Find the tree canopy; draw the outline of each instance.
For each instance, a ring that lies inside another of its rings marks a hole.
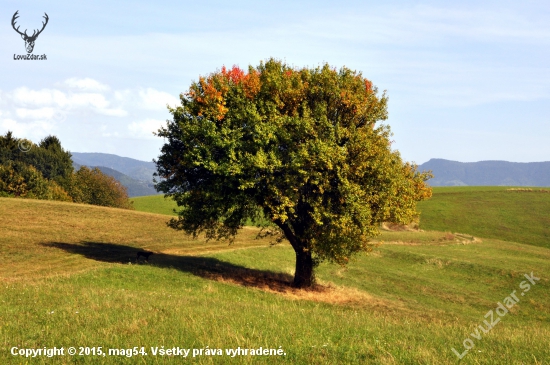
[[[127,189],[117,180],[113,177],[105,174],[97,167],[91,169],[85,166],[81,166],[77,172],[73,175],[74,186],[72,190],[72,195],[75,202],[81,202],[94,205],[114,207],[127,209],[131,209],[132,206],[128,198]]]
[[[28,140],[15,138],[9,130],[5,136],[0,136],[0,164],[4,164],[10,161],[18,161],[28,165],[34,166],[42,175],[46,179],[54,181],[67,190],[69,181],[73,172],[73,166],[70,152],[64,150],[58,138],[54,136],[47,136],[37,146]],[[18,148],[21,142],[28,146],[28,150]]]
[[[204,231],[208,238],[230,238],[250,219],[256,219],[260,212],[279,229],[295,250],[296,258],[295,287],[312,286],[314,265],[324,260],[345,264],[354,253],[371,250],[369,238],[377,235],[381,221],[408,223],[417,216],[416,202],[431,196],[431,189],[425,183],[430,174],[417,172],[415,165],[403,162],[398,152],[391,149],[390,128],[379,122],[387,119],[387,97],[359,73],[344,67],[338,71],[326,64],[316,68],[293,68],[278,60],[271,59],[255,67],[249,66],[247,73],[235,66],[230,69],[225,68],[193,82],[186,93],[180,94],[181,106],[168,109],[173,117],[157,134],[166,140],[157,161],[157,175],[161,178],[156,189],[174,198],[181,208],[178,218],[171,221],[170,226],[196,235]]]
[[[12,196],[17,197],[67,201],[122,208],[131,208],[126,188],[115,179],[110,176],[104,174],[97,168],[91,170],[85,166],[81,166],[79,170],[74,172],[71,152],[64,150],[59,139],[55,136],[47,136],[37,145],[28,140],[15,138],[9,130],[4,137],[0,135],[0,196]]]

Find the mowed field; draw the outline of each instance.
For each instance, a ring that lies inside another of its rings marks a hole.
[[[319,289],[301,292],[290,288],[295,257],[288,243],[272,246],[268,240],[255,239],[257,229],[247,226],[232,244],[195,239],[165,227],[171,210],[162,196],[131,199],[139,210],[139,199],[149,199],[149,210],[168,214],[161,214],[46,201],[0,198],[0,245],[3,258],[0,267],[0,364],[97,364],[159,363],[236,364],[268,363],[293,364],[531,364],[547,364],[550,360],[550,251],[542,227],[550,212],[550,193],[510,192],[497,188],[454,190],[436,189],[432,200],[420,204],[422,232],[385,232],[375,240],[381,244],[369,255],[360,255],[346,267],[323,263],[317,270]],[[26,358],[10,354],[16,348],[76,347],[76,356]],[[125,356],[126,352],[108,356],[79,355],[80,347],[100,347],[104,353],[111,349],[143,348],[147,355]],[[225,351],[239,349],[281,349],[286,355],[228,355]],[[192,349],[187,357],[153,355],[153,349]],[[143,250],[155,252],[148,262],[136,262],[136,252]],[[515,221],[504,221],[492,211],[500,204],[503,216],[519,214]],[[515,232],[514,240],[498,234],[502,225]],[[497,303],[510,303],[511,293],[518,297],[517,303],[504,310]],[[532,284],[524,275],[533,273],[534,279]],[[473,198],[482,203],[477,205],[467,200]],[[494,324],[491,330],[483,321]]]

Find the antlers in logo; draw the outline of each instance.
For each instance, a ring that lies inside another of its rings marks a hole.
[[[19,25],[16,29],[16,20],[19,16],[18,15],[18,11],[16,11],[12,18],[12,26],[15,31],[20,34],[22,38],[25,42],[25,46],[27,50],[27,53],[32,53],[34,47],[35,41],[38,36],[44,29],[47,24],[49,19],[47,13],[44,14],[45,22],[43,22],[43,26],[41,30],[37,31],[38,30],[34,30],[33,34],[30,36],[27,35],[27,30],[23,33],[19,31]]]

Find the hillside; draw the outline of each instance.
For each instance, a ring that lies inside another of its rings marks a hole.
[[[177,216],[174,210],[177,210],[178,207],[175,201],[170,198],[166,198],[162,195],[152,195],[150,196],[144,196],[136,197],[132,199],[134,209],[138,211],[175,216]]]
[[[542,162],[520,163],[501,161],[485,161],[466,163],[441,159],[432,159],[425,163],[418,166],[420,171],[429,169],[434,173],[434,178],[429,180],[429,184],[433,186],[543,186],[550,187],[550,162]]]
[[[541,189],[534,188],[530,190],[506,187],[434,187],[432,199],[418,203],[418,209],[421,213],[420,224],[421,229],[464,233],[482,237],[491,238],[523,243],[550,248],[550,189]],[[161,195],[155,196],[145,196],[132,199],[136,210],[141,211],[176,216],[173,210],[178,208],[173,200],[165,198]]]
[[[199,253],[204,248],[227,249],[227,243],[212,242],[206,245],[200,241],[168,228],[166,216],[135,211],[82,204],[40,200],[8,198],[0,198],[0,241],[5,258],[4,265],[0,266],[0,276],[18,280],[32,276],[41,277],[57,271],[78,271],[89,266],[90,262],[69,260],[62,263],[55,251],[48,247],[58,245],[65,247],[79,246],[85,251],[85,247],[97,247],[97,252],[101,254],[101,247],[105,247],[109,256],[108,262],[128,262],[135,258],[135,253],[140,250],[164,251],[175,253]],[[7,262],[22,259],[28,264],[20,267],[21,271],[14,270]],[[246,241],[251,237],[245,233]]]
[[[154,184],[132,178],[118,171],[102,166],[91,166],[91,168],[97,167],[105,174],[113,177],[126,187],[130,198],[134,197],[155,195],[160,194],[154,189]]]
[[[122,157],[113,154],[99,153],[87,153],[71,152],[73,162],[74,162],[80,165],[93,166],[103,166],[120,172],[134,179],[143,181],[147,183],[152,183],[153,174],[156,170],[155,165],[153,162],[142,161],[126,157]]]
[[[145,181],[134,179],[118,171],[102,166],[88,166],[88,168],[92,169],[96,167],[106,175],[110,176],[118,180],[121,184],[127,188],[128,195],[131,199],[133,197],[152,196],[159,194],[154,187],[154,184],[145,182]],[[82,165],[73,162],[74,171],[78,170]]]
[[[441,159],[432,159],[419,166],[419,171],[431,170],[435,176],[428,182],[432,186],[550,186],[550,162],[541,162],[519,163],[503,161],[485,161],[466,163]],[[110,154],[100,153],[84,153],[72,152],[74,163],[89,166],[103,166],[123,173],[134,179],[143,181],[152,185],[153,174],[156,170],[155,163],[142,161]],[[150,195],[156,193],[151,191]]]
[[[419,203],[418,208],[421,213],[420,224],[421,229],[448,231],[466,233],[477,236],[518,242],[550,248],[550,189],[495,187],[439,187],[433,189],[433,195],[431,199]]]
[[[100,346],[105,350],[142,346],[149,355],[136,355],[132,362],[179,363],[181,359],[153,356],[150,347],[196,349],[281,348],[286,355],[261,357],[218,355],[213,363],[242,364],[262,363],[279,364],[310,364],[314,363],[363,364],[427,363],[454,364],[458,361],[451,348],[463,352],[463,340],[485,319],[484,315],[521,283],[524,273],[540,273],[541,279],[495,328],[474,342],[475,350],[466,354],[460,363],[541,363],[550,357],[546,339],[550,336],[549,280],[542,275],[550,271],[550,249],[489,239],[473,240],[440,232],[386,232],[382,238],[386,242],[368,256],[359,256],[347,268],[323,263],[318,270],[319,288],[313,291],[297,291],[290,288],[294,254],[288,244],[270,246],[268,241],[253,240],[255,229],[245,229],[233,246],[222,243],[194,240],[165,226],[169,216],[83,205],[46,201],[0,198],[0,233],[4,261],[0,268],[0,306],[1,364],[19,364],[25,359],[9,354],[12,347],[26,348]],[[56,357],[54,363],[76,362],[86,364],[98,363],[97,357],[77,355],[73,357]],[[137,250],[155,251],[149,263],[134,261]],[[188,360],[200,364],[213,364],[212,356],[190,355]],[[104,357],[100,363],[115,364],[129,361],[125,355]]]
[[[159,194],[154,187],[153,178],[153,174],[155,170],[154,163],[142,161],[110,154],[96,153],[72,153],[73,165],[76,171],[82,164],[91,168],[97,167],[105,174],[111,176],[118,180],[121,184],[127,188],[129,197],[146,196],[155,195]],[[128,173],[120,172],[124,170]]]

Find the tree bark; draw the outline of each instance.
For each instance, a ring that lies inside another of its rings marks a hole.
[[[296,267],[294,279],[293,286],[297,288],[308,288],[314,285],[313,267],[314,268],[311,251],[306,251],[302,250],[296,252]]]
[[[296,254],[296,267],[293,286],[297,288],[307,288],[313,286],[314,282],[314,265],[311,251],[307,250],[303,242],[301,242],[287,224],[285,224],[280,221],[274,221],[282,230],[286,238],[288,239]]]

